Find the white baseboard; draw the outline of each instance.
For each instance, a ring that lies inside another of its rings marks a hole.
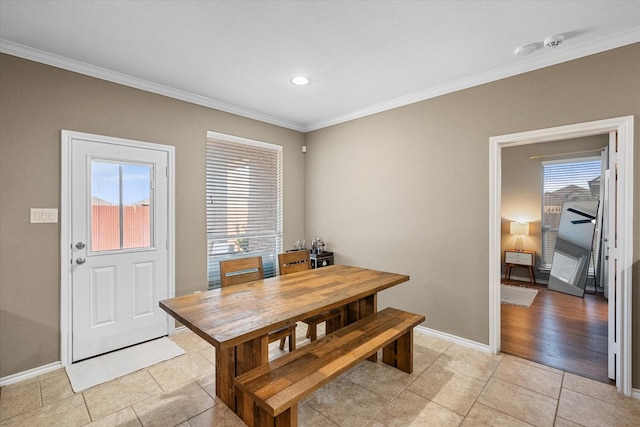
[[[0,387],[12,384],[26,380],[54,371],[63,367],[61,362],[60,361],[28,370],[0,378]],[[184,326],[178,326],[180,327],[173,328],[169,331],[169,335],[181,332],[188,329]]]
[[[487,345],[453,335],[421,326],[418,326],[414,329],[419,333],[437,338],[487,353],[491,353],[489,346]],[[56,370],[62,368],[61,362],[55,362],[50,364],[4,377],[0,378],[0,387],[15,383],[36,377]],[[632,397],[636,399],[640,400],[640,389],[633,388],[632,391]],[[174,329],[174,333],[182,332],[188,328],[181,326]]]
[[[172,332],[174,333],[169,332],[171,333],[168,335],[173,335],[173,334],[182,332],[189,329],[186,326],[182,325],[178,327],[175,327]]]
[[[14,374],[4,377],[0,378],[0,387],[1,387],[36,377],[62,368],[62,365],[60,361],[45,365],[25,371]]]
[[[491,353],[489,346],[487,345],[459,337],[421,326],[417,326],[414,330],[419,333],[427,335],[464,346],[488,353]],[[631,397],[640,400],[640,389],[634,388],[632,390]]]
[[[489,345],[483,344],[470,340],[446,333],[435,330],[422,326],[418,326],[414,329],[420,333],[461,345],[466,347],[471,348],[488,353],[491,353]]]

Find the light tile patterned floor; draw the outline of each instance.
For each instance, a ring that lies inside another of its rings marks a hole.
[[[304,400],[299,409],[299,425],[309,427],[342,426],[346,427],[437,426],[640,426],[640,401],[619,395],[614,387],[508,355],[491,355],[415,332],[414,373],[410,375],[382,364],[365,361]],[[33,379],[4,387],[0,392],[0,427],[77,426],[105,427],[174,426],[185,427],[244,426],[235,414],[215,397],[215,350],[194,334],[185,330],[171,337],[187,354],[76,394],[72,391],[64,369]],[[277,342],[270,349],[271,358],[278,356]],[[304,335],[303,324],[297,334]],[[308,342],[303,338],[298,345]]]

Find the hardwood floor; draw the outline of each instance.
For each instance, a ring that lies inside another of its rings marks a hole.
[[[595,295],[587,294],[582,298],[548,290],[545,285],[532,285],[526,282],[502,281],[506,284],[522,285],[535,288],[539,291],[532,305],[528,309],[506,304],[501,304],[501,348],[503,352],[517,356],[559,369],[607,383],[615,383],[608,379],[607,370],[607,301],[601,294]]]

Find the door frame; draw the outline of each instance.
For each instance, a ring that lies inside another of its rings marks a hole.
[[[616,385],[617,391],[631,397],[632,391],[631,365],[632,361],[632,298],[633,232],[633,147],[634,116],[621,117],[497,136],[489,138],[490,147],[489,164],[490,189],[489,218],[489,348],[492,353],[497,354],[501,348],[500,280],[501,276],[501,200],[502,148],[596,135],[607,134],[612,131],[618,131],[618,203],[619,281],[616,287],[616,309],[619,328],[617,332]]]
[[[72,261],[71,197],[71,190],[72,140],[77,139],[89,140],[101,143],[161,151],[167,153],[167,166],[168,216],[167,220],[168,228],[167,233],[168,237],[167,260],[168,298],[175,296],[175,147],[167,145],[124,139],[65,130],[61,130],[61,182],[60,241],[60,272],[61,276],[60,311],[60,356],[61,364],[64,368],[72,363],[72,270],[68,267]],[[170,335],[174,332],[175,323],[167,316],[167,330]]]

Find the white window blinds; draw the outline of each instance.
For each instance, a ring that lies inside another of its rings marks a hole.
[[[563,201],[599,200],[600,179],[601,171],[601,160],[596,158],[543,162],[542,229],[542,268],[551,268],[552,259],[556,241],[562,206]]]
[[[208,257],[208,278],[209,288],[220,287],[219,262],[228,259],[255,256],[262,256],[266,277],[275,276],[277,266],[277,254],[282,251],[282,150],[279,146],[209,132],[207,142],[206,177],[206,206]]]

